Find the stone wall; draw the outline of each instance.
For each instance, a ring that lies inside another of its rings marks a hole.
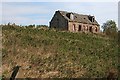
[[[68,25],[69,26],[68,29],[70,32],[87,32],[98,33],[100,29],[99,27],[100,26],[87,24],[74,22],[69,22]]]
[[[51,21],[50,22],[50,28],[55,28],[61,30],[67,30],[71,32],[87,32],[98,33],[100,30],[99,26],[90,24],[81,23],[75,22],[71,22],[73,21],[69,22],[63,15],[60,15],[62,14],[58,11],[57,10],[53,17]]]
[[[67,20],[58,12],[57,11],[50,22],[50,28],[55,28],[63,30],[68,30],[68,20]]]

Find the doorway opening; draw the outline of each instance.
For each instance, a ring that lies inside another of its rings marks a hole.
[[[81,31],[81,25],[79,25],[78,31]]]
[[[90,32],[92,32],[92,26],[90,26],[89,29]]]

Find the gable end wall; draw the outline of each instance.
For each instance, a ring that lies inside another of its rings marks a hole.
[[[68,20],[67,20],[58,12],[57,11],[50,22],[50,28],[55,28],[63,30],[68,30]]]

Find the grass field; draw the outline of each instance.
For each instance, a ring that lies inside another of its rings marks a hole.
[[[114,75],[114,77],[117,77],[118,70],[118,45],[117,40],[108,37],[104,35],[100,35],[88,33],[73,33],[65,31],[58,31],[53,29],[43,28],[40,29],[36,28],[26,28],[18,26],[9,26],[5,25],[7,26],[3,26],[2,33],[2,46],[3,44],[2,53],[3,77],[9,77],[12,73],[12,68],[17,65],[21,66],[17,77],[22,78],[29,78],[27,77],[34,78],[67,78],[71,77],[72,78],[100,78],[107,77],[111,71]]]

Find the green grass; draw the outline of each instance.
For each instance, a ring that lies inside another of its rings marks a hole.
[[[3,38],[2,43],[3,41],[3,48],[2,52],[3,56],[3,65],[7,65],[12,67],[16,65],[16,64],[24,66],[25,65],[21,64],[26,62],[33,67],[29,70],[34,70],[34,71],[23,77],[31,77],[29,76],[35,77],[35,76],[31,74],[34,74],[36,70],[39,73],[36,73],[37,77],[43,77],[43,76],[47,78],[49,77],[56,78],[61,77],[59,78],[67,77],[65,78],[72,77],[80,78],[99,77],[107,77],[108,73],[112,70],[114,71],[115,77],[117,76],[118,58],[118,45],[116,41],[116,40],[109,38],[108,37],[95,34],[87,33],[89,34],[81,33],[73,33],[69,32],[55,31],[51,29],[37,29],[18,27],[20,26],[16,27],[3,26],[3,30],[2,32]],[[54,75],[52,74],[47,74],[52,71],[56,71],[59,72]],[[9,77],[6,72],[3,76]],[[30,71],[26,71],[27,74]],[[12,65],[9,64],[12,63]]]

